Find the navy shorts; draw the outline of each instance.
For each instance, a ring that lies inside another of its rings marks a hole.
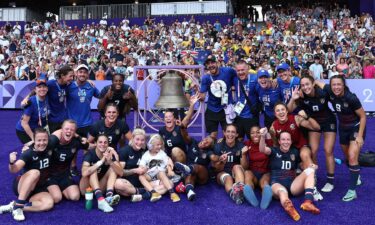
[[[326,122],[320,123],[320,128],[322,128],[318,131],[312,131],[315,132],[324,133],[328,132],[332,132],[336,133],[337,131],[337,122],[336,117],[330,117],[330,118],[325,121]]]
[[[293,178],[286,178],[282,179],[275,177],[271,177],[271,186],[276,183],[278,183],[285,187],[288,191],[289,193],[290,191],[290,190],[293,180]]]
[[[214,112],[208,109],[207,108],[205,114],[205,118],[206,132],[208,133],[217,132],[219,124],[220,124],[223,130],[224,130],[227,124],[226,122],[226,118],[225,114],[224,109],[218,112]]]
[[[143,186],[139,180],[139,176],[137,175],[129,175],[131,176],[122,177],[127,180],[135,187],[143,187]]]
[[[350,141],[354,141],[356,138],[358,134],[359,128],[359,124],[351,128],[347,129],[339,128],[339,140],[341,145],[349,145],[350,143]],[[363,135],[363,140],[365,140],[366,133],[366,129],[365,128]]]
[[[256,171],[251,171],[257,179],[258,181],[259,182],[264,174],[268,174],[266,173],[264,173]]]
[[[28,197],[28,199],[32,197],[34,195],[43,192],[48,192],[46,183],[40,184],[39,182],[34,189],[35,190],[32,190]],[[12,186],[13,191],[17,197],[19,195],[18,190],[18,185],[22,175],[20,175],[16,177],[15,178],[13,181],[13,188]]]
[[[70,173],[66,173],[56,176],[51,176],[47,181],[47,187],[52,185],[56,185],[59,186],[60,190],[62,191],[66,189],[67,188],[72,185],[76,185],[76,184],[70,175]]]

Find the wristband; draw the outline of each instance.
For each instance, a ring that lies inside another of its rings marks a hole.
[[[94,164],[98,167],[101,167],[103,165],[103,161],[99,160],[99,161]]]

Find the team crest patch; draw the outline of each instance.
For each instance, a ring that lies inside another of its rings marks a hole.
[[[321,104],[324,104],[325,103],[325,99],[323,98],[321,98],[320,101]]]
[[[201,156],[204,160],[205,159],[207,158],[207,154],[206,153],[202,153]]]
[[[336,129],[336,125],[334,124],[330,124],[330,128],[333,130],[334,129]]]
[[[290,157],[292,161],[295,161],[295,155],[293,154],[291,154]]]
[[[291,124],[290,127],[290,129],[295,130],[295,124]]]
[[[52,154],[52,150],[49,150],[48,153],[49,156],[53,155]]]
[[[119,135],[120,134],[120,130],[118,129],[116,129],[115,132],[116,135]]]
[[[346,102],[344,102],[343,106],[347,108],[348,107],[348,103]]]
[[[176,131],[173,131],[172,134],[175,138],[177,135]]]
[[[71,152],[74,154],[77,150],[75,149],[77,148],[72,148]]]
[[[358,132],[355,132],[353,135],[354,138],[357,138],[358,136]]]

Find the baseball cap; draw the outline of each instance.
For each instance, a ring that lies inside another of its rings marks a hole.
[[[44,85],[48,85],[45,83],[47,82],[46,78],[44,74],[41,74],[39,78],[38,79],[37,78],[35,82],[36,86]]]
[[[89,70],[87,66],[88,65],[82,64],[81,64],[77,66],[75,70],[76,71],[77,71],[81,69],[86,69],[88,71]]]
[[[265,77],[269,78],[270,76],[270,75],[267,70],[261,69],[262,70],[258,70],[257,75],[258,78],[262,77],[266,76]]]
[[[216,62],[216,59],[213,55],[212,57],[206,59],[204,63],[204,65],[208,65],[207,64],[212,62]]]
[[[290,70],[290,66],[286,63],[284,62],[285,63],[281,63],[277,66],[276,70],[278,71],[282,69],[283,70]]]

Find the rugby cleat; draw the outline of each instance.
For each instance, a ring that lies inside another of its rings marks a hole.
[[[259,202],[253,190],[249,185],[245,185],[243,189],[243,193],[244,197],[250,205],[251,204],[253,207],[257,207],[259,204]]]
[[[231,191],[230,194],[231,199],[238,205],[242,204],[244,200],[243,191],[243,189],[244,185],[240,183],[235,183],[233,186]]]
[[[170,200],[171,198],[172,202],[179,202],[180,200],[180,198],[177,193],[171,193],[170,196]]]
[[[119,202],[121,197],[119,196],[121,195],[115,195],[107,197],[105,199],[109,204],[111,206],[117,205]]]
[[[161,199],[162,196],[157,192],[153,192],[151,195],[150,202],[155,202]]]
[[[313,193],[314,201],[319,201],[323,200],[323,197],[319,192],[315,186],[314,189]]]
[[[196,194],[193,190],[189,190],[187,194],[187,197],[189,201],[191,201],[195,200],[196,196]]]
[[[185,193],[186,189],[186,186],[182,183],[184,182],[180,182],[175,188],[175,191],[178,193]]]
[[[24,221],[25,219],[25,217],[23,213],[23,209],[22,208],[18,208],[14,210],[12,210],[12,215],[14,220],[19,221]]]
[[[112,208],[106,200],[101,200],[99,201],[98,202],[98,209],[106,213],[114,212],[113,211],[114,209]]]
[[[305,211],[310,212],[313,214],[320,214],[320,210],[313,204],[311,200],[306,200],[301,204],[300,208]]]
[[[9,204],[0,206],[0,214],[11,212],[12,212],[14,204],[14,201],[10,202]]]
[[[343,201],[348,202],[353,200],[357,198],[357,195],[355,190],[348,190],[346,194],[342,199]]]
[[[334,185],[329,183],[326,183],[322,189],[320,190],[323,192],[327,192],[325,193],[330,192],[334,189]]]
[[[143,200],[142,195],[140,194],[134,194],[135,195],[132,195],[130,200],[132,201],[130,202],[139,202]]]
[[[289,199],[285,201],[283,205],[284,210],[285,210],[290,217],[295,221],[296,221],[300,220],[300,216],[296,209],[294,207],[291,201]]]

